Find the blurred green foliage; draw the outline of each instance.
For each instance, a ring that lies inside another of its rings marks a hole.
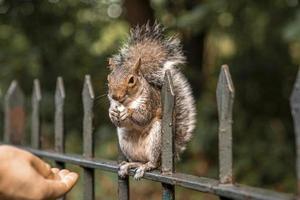
[[[53,96],[57,76],[63,76],[67,93],[66,108],[67,152],[81,153],[81,123],[82,113],[81,92],[84,75],[91,74],[95,91],[98,96],[95,107],[95,132],[97,156],[115,160],[117,154],[115,130],[107,117],[108,100],[99,96],[106,94],[107,58],[118,49],[127,36],[130,27],[137,23],[131,20],[145,13],[144,7],[135,8],[141,2],[150,8],[150,14],[168,28],[170,34],[176,33],[183,40],[183,47],[188,59],[188,65],[183,69],[192,84],[197,101],[198,115],[198,123],[193,140],[184,154],[182,160],[177,166],[178,170],[201,176],[217,177],[218,166],[217,137],[218,122],[215,95],[215,90],[220,66],[225,63],[229,64],[236,91],[236,97],[234,109],[234,170],[237,182],[288,192],[294,192],[296,184],[295,165],[295,153],[293,128],[289,105],[289,98],[300,60],[300,13],[299,0],[236,1],[232,0],[153,0],[149,1],[119,0],[46,0],[42,1],[24,0],[0,0],[0,102],[2,106],[6,90],[13,79],[18,79],[27,96],[28,116],[30,104],[32,82],[35,77],[41,80],[43,94],[42,117],[43,148],[53,148]],[[116,175],[99,172],[97,176],[97,198],[115,199],[116,191]],[[142,185],[133,184],[133,199],[157,199],[160,191],[159,184],[145,181]],[[179,189],[177,193],[179,199],[209,199],[213,197]],[[77,199],[81,191],[80,184],[69,195],[69,199]],[[129,12],[134,7],[137,13]],[[0,123],[1,129],[4,123]]]

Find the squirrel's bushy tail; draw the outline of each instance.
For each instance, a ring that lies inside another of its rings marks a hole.
[[[175,127],[176,131],[175,140],[175,148],[176,156],[179,160],[179,154],[185,150],[187,142],[189,142],[192,136],[193,132],[195,128],[196,118],[196,114],[195,101],[192,94],[191,88],[187,80],[184,76],[176,66],[167,66],[167,68],[165,64],[164,70],[169,69],[171,72],[174,89],[175,97]]]

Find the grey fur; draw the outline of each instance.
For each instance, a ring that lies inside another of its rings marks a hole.
[[[175,61],[177,66],[185,64],[186,60],[185,56],[183,55],[182,48],[180,41],[176,36],[168,37],[165,36],[165,29],[161,24],[155,23],[152,27],[148,24],[136,27],[130,31],[130,35],[127,40],[127,42],[123,45],[118,54],[114,55],[113,58],[114,61],[117,66],[124,66],[125,62],[133,57],[137,57],[139,55],[132,55],[130,52],[130,47],[133,47],[144,42],[153,43],[157,43],[166,52],[166,56],[161,58],[154,61],[151,66],[146,66],[141,69],[144,76],[148,82],[157,87],[161,89],[163,82],[164,72],[163,68],[163,64],[168,61]],[[143,55],[141,55],[143,61]]]

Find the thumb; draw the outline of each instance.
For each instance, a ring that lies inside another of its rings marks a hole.
[[[30,160],[31,160],[31,164],[40,175],[46,178],[53,174],[51,170],[51,169],[50,165],[45,162],[39,158],[35,156],[32,156]]]
[[[73,172],[66,173],[63,174],[63,176],[60,172],[60,180],[51,180],[47,179],[47,188],[49,192],[49,196],[46,198],[57,198],[62,196],[70,190],[74,186],[78,179],[78,174]]]

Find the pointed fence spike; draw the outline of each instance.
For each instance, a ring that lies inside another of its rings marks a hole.
[[[62,77],[58,77],[57,80],[56,84],[55,99],[56,103],[58,103],[62,101],[64,101],[65,97],[65,93],[64,82]]]
[[[58,76],[56,84],[55,99],[55,117],[54,122],[55,142],[55,151],[59,153],[64,153],[65,151],[65,144],[64,125],[64,103],[66,95],[65,96],[65,91],[64,87],[63,78]],[[60,162],[56,162],[57,167],[62,168],[64,168],[64,163]]]
[[[94,101],[95,97],[94,92],[92,85],[90,76],[86,74],[85,78],[82,93],[83,109],[84,113],[83,122],[83,156],[90,159],[94,157],[94,151],[93,118],[94,116],[93,111]],[[89,200],[94,200],[95,198],[95,190],[94,186],[95,180],[95,176],[94,169],[86,168],[84,168],[84,199]]]
[[[296,80],[295,81],[294,86],[290,99],[290,104],[293,120],[294,124],[294,128],[296,145],[296,163],[297,183],[297,189],[299,197],[300,195],[300,67],[299,67]]]
[[[217,86],[216,94],[217,98],[218,113],[219,117],[219,173],[220,183],[224,184],[233,182],[232,161],[232,114],[234,98],[234,88],[229,69],[227,65],[222,65]]]
[[[33,99],[35,99],[35,101],[40,102],[42,98],[41,91],[40,83],[39,79],[34,79],[33,88]]]
[[[82,97],[85,102],[87,100],[92,102],[93,104],[92,100],[93,102],[95,98],[93,87],[91,82],[91,78],[90,75],[85,75],[85,77],[82,93]],[[88,105],[85,105],[85,104],[83,105],[87,107],[83,107],[85,108],[89,108],[92,106]]]
[[[25,117],[24,100],[25,99],[24,94],[16,80],[13,80],[5,96],[4,105],[5,116],[4,135],[4,141],[7,143],[17,144],[18,145],[22,143],[24,138],[25,121]]]
[[[162,158],[161,168],[163,174],[171,174],[175,172],[174,157],[175,157],[174,152],[175,145],[174,144],[175,127],[174,124],[174,115],[175,97],[173,85],[172,78],[170,70],[165,71],[164,83],[161,96],[162,100],[162,148],[161,153],[162,151],[161,160]],[[162,199],[172,200],[175,199],[175,190],[173,185],[167,184],[162,184],[163,188],[163,194]]]
[[[40,104],[42,97],[41,92],[40,83],[38,79],[35,79],[33,83],[32,102],[32,106],[31,125],[32,132],[31,135],[31,144],[33,148],[39,149],[41,146],[40,123]]]

